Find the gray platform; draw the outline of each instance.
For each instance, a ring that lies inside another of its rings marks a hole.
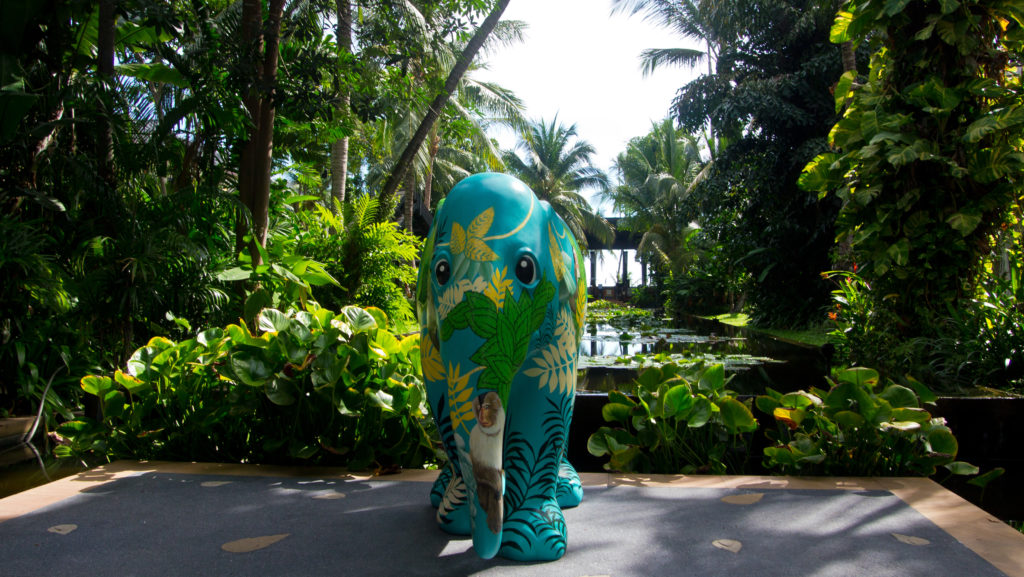
[[[0,573],[6,576],[84,576],[287,575],[306,576],[445,575],[627,576],[632,575],[878,577],[1018,577],[1024,537],[1010,529],[996,531],[984,546],[970,548],[930,518],[929,507],[950,511],[937,501],[944,491],[924,485],[928,480],[901,480],[904,494],[866,480],[828,484],[769,478],[698,478],[618,479],[604,475],[588,476],[583,505],[565,512],[570,540],[566,557],[554,563],[530,564],[476,558],[467,539],[452,537],[438,530],[427,498],[430,475],[371,478],[355,478],[304,470],[247,472],[243,469],[177,465],[146,466],[136,465],[69,479],[0,501]],[[953,501],[960,514],[977,512],[982,516],[970,522],[993,522],[972,506]],[[923,514],[909,495],[915,492],[925,504]]]

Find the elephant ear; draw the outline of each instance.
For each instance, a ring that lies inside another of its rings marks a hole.
[[[559,301],[563,302],[577,293],[576,275],[574,274],[576,255],[573,248],[576,243],[571,231],[553,208],[549,205],[544,207],[548,215],[548,248],[552,265],[559,290]]]

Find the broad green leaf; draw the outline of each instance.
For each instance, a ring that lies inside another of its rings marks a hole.
[[[618,403],[626,405],[632,407],[637,404],[629,397],[623,393],[617,390],[611,390],[608,394],[609,402],[614,403]]]
[[[919,408],[898,407],[892,410],[891,418],[895,421],[905,421],[921,423],[926,423],[932,418],[929,412]]]
[[[241,267],[235,267],[221,272],[216,275],[216,279],[223,281],[230,282],[244,280],[248,280],[252,275],[252,270],[247,270]]]
[[[954,461],[954,462],[943,465],[946,468],[954,475],[977,475],[980,470],[977,466],[971,464],[963,461]]]
[[[704,426],[710,418],[712,413],[712,404],[707,398],[702,395],[694,398],[694,404],[689,412],[683,412],[679,413],[679,417],[684,417],[687,421],[688,428],[699,428]]]
[[[865,419],[858,413],[851,411],[838,411],[832,418],[833,420],[840,428],[849,430],[860,427],[865,423]]]
[[[879,374],[876,370],[866,367],[852,367],[841,371],[838,376],[839,383],[849,383],[861,387],[872,389],[878,384]]]
[[[609,429],[606,427],[602,427],[588,438],[587,448],[589,453],[595,456],[603,456],[610,452],[608,446],[606,434]]]
[[[101,397],[114,386],[111,377],[92,375],[81,378],[81,387],[86,393]]]
[[[768,395],[762,395],[755,398],[755,406],[762,412],[769,415],[773,414],[776,408],[780,407],[781,403],[779,399]]]
[[[837,44],[841,44],[853,40],[850,28],[853,18],[853,14],[847,11],[839,11],[830,30],[830,42]]]
[[[666,391],[663,400],[663,409],[665,417],[669,417],[679,414],[684,414],[692,408],[695,402],[692,392],[689,385],[684,382],[683,383],[672,387]]]
[[[635,446],[629,446],[619,450],[613,451],[609,464],[612,470],[621,471],[627,471],[632,470],[632,463],[639,454],[641,450]]]
[[[776,420],[784,424],[791,429],[796,430],[800,425],[807,415],[806,411],[798,409],[791,409],[779,406],[773,410],[772,415]]]
[[[937,400],[937,396],[924,384],[918,381],[908,374],[905,378],[907,382],[916,393],[922,403],[933,403]]]
[[[822,404],[822,400],[818,397],[804,391],[797,391],[799,392],[788,393],[782,396],[780,400],[781,405],[788,408],[803,409],[813,405],[816,406]]]
[[[750,410],[745,404],[734,398],[730,397],[720,398],[717,403],[723,423],[730,434],[735,434],[739,432],[750,432],[756,430],[757,426],[757,422]]]
[[[114,377],[114,380],[120,385],[133,394],[139,394],[144,391],[150,389],[149,385],[141,381],[135,377],[124,373],[120,370],[116,370]]]
[[[857,70],[850,70],[843,73],[837,83],[834,91],[835,107],[836,113],[840,112],[845,105],[852,94],[852,87],[857,75]],[[828,153],[818,156],[828,156],[833,157],[829,164],[834,161],[835,153]]]
[[[232,371],[245,384],[251,386],[262,386],[272,376],[273,371],[270,365],[263,357],[262,350],[252,347],[241,347],[232,353],[229,360]]]
[[[602,417],[607,422],[625,422],[629,419],[631,407],[620,403],[607,403],[602,408]]]
[[[265,308],[258,314],[258,325],[259,329],[265,332],[270,332],[275,333],[288,330],[291,322],[287,315],[275,309]]]
[[[362,308],[354,306],[346,306],[340,312],[348,322],[354,332],[362,332],[378,328],[377,321],[371,313]]]
[[[287,379],[283,377],[277,377],[267,381],[264,388],[265,393],[268,399],[275,404],[281,406],[290,406],[296,402],[294,394],[294,385]]]
[[[724,373],[724,366],[721,364],[716,364],[707,367],[701,374],[698,383],[698,390],[704,392],[714,392],[722,390],[725,384]]]
[[[953,434],[947,429],[943,427],[934,429],[927,434],[926,440],[931,452],[955,457],[958,451],[958,444]]]
[[[905,432],[917,431],[921,429],[921,425],[919,422],[909,421],[889,421],[881,424],[881,429],[894,429]]]
[[[895,408],[906,407],[911,408],[915,408],[919,407],[918,399],[914,391],[906,387],[896,384],[891,384],[882,391],[879,396],[887,400]]]
[[[200,332],[195,339],[201,344],[209,348],[214,342],[218,341],[224,337],[225,331],[218,327],[213,328]]]
[[[116,419],[121,417],[124,412],[125,406],[125,395],[120,391],[112,390],[106,392],[103,396],[103,413],[104,419]]]
[[[997,467],[968,481],[969,484],[984,488],[992,481],[1005,473],[1005,469],[1001,467]]]
[[[982,218],[980,214],[973,214],[962,212],[957,212],[946,219],[946,223],[963,236],[966,236],[973,232],[981,222]]]
[[[885,3],[884,13],[888,16],[892,16],[903,11],[910,2],[910,0],[887,0]]]

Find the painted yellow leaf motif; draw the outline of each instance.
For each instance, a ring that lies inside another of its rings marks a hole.
[[[731,552],[735,554],[738,554],[742,548],[742,544],[740,541],[729,539],[718,539],[713,541],[712,540],[712,545],[717,548]]]
[[[449,413],[452,429],[456,430],[460,426],[473,419],[472,403],[471,394],[473,389],[469,385],[469,379],[474,373],[483,369],[483,367],[477,367],[464,375],[460,375],[460,366],[456,364],[453,368],[450,364],[447,373]]]
[[[750,505],[759,502],[764,497],[764,493],[749,493],[745,494],[733,495],[722,497],[721,501],[726,503],[738,505]]]
[[[512,280],[505,277],[507,273],[507,267],[504,267],[500,270],[496,268],[492,276],[489,286],[485,289],[484,294],[494,302],[498,309],[502,308],[506,291],[512,287]]]
[[[470,238],[475,238],[482,239],[489,230],[493,222],[494,214],[494,208],[492,207],[485,210],[472,221],[467,231]]]
[[[466,257],[473,261],[484,262],[497,260],[497,256],[485,242],[484,237],[493,223],[494,211],[493,207],[487,209],[477,216],[470,224],[467,231],[457,222],[453,224],[450,245],[453,255],[459,255],[465,253]]]
[[[241,539],[223,544],[221,548],[225,551],[233,553],[245,553],[262,549],[282,540],[291,534],[281,534]]]
[[[586,288],[584,278],[579,278],[576,299],[574,310],[575,318],[574,318],[576,330],[576,346],[578,347],[581,340],[582,334],[581,328],[584,324],[588,295]]]
[[[455,222],[453,225],[450,245],[451,249],[454,254],[461,254],[465,247],[466,239],[466,235],[465,231],[459,223]]]
[[[548,225],[549,249],[553,266],[557,280],[562,280],[565,275],[564,266],[561,249],[561,247],[549,223]]]
[[[429,338],[422,338],[421,359],[424,377],[429,381],[440,381],[445,379],[446,375],[442,359],[439,351],[434,345],[433,341]]]
[[[572,322],[573,318],[569,307],[561,307],[555,330],[554,341],[534,359],[535,366],[525,370],[524,374],[532,378],[536,378],[540,389],[546,388],[552,393],[557,391],[565,395],[575,394],[576,376],[576,328]]]
[[[497,260],[498,257],[482,239],[470,236],[467,241],[465,253],[467,258],[474,261],[483,262]]]
[[[909,545],[920,546],[929,545],[930,541],[926,539],[918,537],[896,533],[892,533],[892,536],[901,542]]]

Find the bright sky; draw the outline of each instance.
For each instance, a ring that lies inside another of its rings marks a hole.
[[[483,56],[490,70],[475,73],[479,78],[498,82],[523,100],[528,118],[550,121],[557,115],[562,125],[576,124],[579,137],[593,145],[597,151],[595,165],[613,177],[612,164],[630,138],[648,133],[652,123],[666,118],[677,90],[698,74],[684,68],[664,68],[645,78],[641,71],[639,56],[644,48],[696,47],[691,41],[644,20],[642,15],[611,14],[611,0],[512,0],[502,18],[506,20],[521,20],[528,24],[525,43]],[[495,134],[504,148],[511,148],[516,140],[509,134]]]
[[[698,72],[680,68],[664,68],[645,78],[641,72],[640,53],[647,48],[698,47],[690,41],[644,20],[642,16],[611,15],[611,0],[511,0],[502,19],[523,21],[528,24],[525,43],[483,56],[489,69],[473,73],[480,79],[494,81],[513,91],[524,103],[527,118],[549,122],[557,115],[560,122],[567,127],[576,123],[578,136],[596,148],[595,166],[605,171],[614,179],[613,162],[631,138],[647,134],[652,124],[668,116],[671,103],[678,89],[697,76]],[[602,251],[597,280],[600,285],[614,285],[622,254]],[[630,283],[636,286],[642,277],[633,251],[628,251]],[[504,149],[512,148],[517,141],[509,131],[493,134]],[[588,194],[592,204],[603,214],[609,214],[608,206],[598,208],[594,197]],[[589,280],[590,262],[587,258],[586,265]]]

